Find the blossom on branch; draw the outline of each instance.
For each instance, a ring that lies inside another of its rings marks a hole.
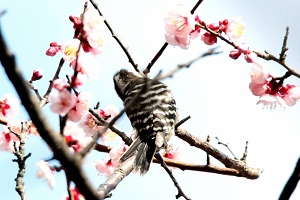
[[[71,150],[75,152],[79,152],[81,150],[90,142],[92,138],[88,136],[84,133],[83,129],[81,128],[75,123],[71,121],[67,121],[66,125],[64,129],[64,137],[67,144],[69,146]]]
[[[68,117],[68,119],[74,122],[76,122],[80,121],[80,119],[88,113],[88,111],[92,95],[90,92],[82,92],[77,95],[77,101],[75,105],[70,111]]]
[[[172,144],[168,146],[168,147],[163,154],[163,157],[170,159],[180,160],[181,153],[179,149],[179,148],[178,146],[175,150],[174,148]]]
[[[168,17],[164,18],[166,32],[167,34],[172,35],[179,37],[184,37],[190,34],[190,32],[194,29],[195,25],[195,21],[189,10],[183,5],[179,4],[174,7],[168,12]]]
[[[83,35],[84,39],[88,42],[84,43],[86,42],[83,43],[83,48],[86,52],[90,52],[95,55],[99,54],[102,50],[101,49],[103,45],[104,39],[103,32],[104,18],[99,15],[100,14],[95,11],[97,10],[92,10],[88,9],[84,14],[83,19]]]
[[[273,78],[267,71],[263,66],[256,63],[252,66],[250,74],[251,76],[251,81],[249,87],[253,95],[261,97],[257,103],[258,104],[262,104],[264,108],[268,108],[273,110],[279,107],[284,108],[287,106],[291,106],[295,105],[300,98],[300,88],[294,85],[286,84],[288,85],[283,85],[283,80]]]
[[[124,153],[128,148],[128,146],[123,143],[120,145],[115,146],[110,150],[109,154],[111,162],[114,167],[117,167],[119,163],[119,159]]]
[[[166,42],[167,42],[171,45],[175,46],[179,46],[180,48],[187,49],[189,46],[191,38],[191,32],[194,30],[195,26],[195,22],[194,18],[189,11],[184,5],[180,4],[179,4],[174,7],[168,12],[168,16],[164,19],[165,25],[166,34],[165,35]],[[200,29],[198,29],[193,33],[198,33]],[[195,38],[197,34],[193,34],[193,38]]]
[[[0,117],[4,117],[2,118],[7,119],[15,117],[19,114],[19,109],[20,103],[18,99],[16,98],[11,94],[5,94],[4,96],[0,97]]]
[[[71,40],[64,42],[60,49],[62,54],[63,59],[66,61],[70,62],[70,63],[76,60],[77,56],[79,56],[81,52],[82,51],[79,51],[80,46],[81,43],[79,39],[71,39]]]
[[[282,87],[280,92],[283,94],[283,99],[289,107],[290,106],[294,106],[300,98],[300,87],[298,86],[288,84],[284,87]]]
[[[68,90],[66,89],[62,89],[64,90],[52,90],[49,96],[49,102],[51,103],[50,108],[52,112],[60,114],[61,116],[65,116],[75,105],[77,101],[77,99],[75,95]]]
[[[99,176],[101,174],[107,175],[105,176],[110,176],[114,170],[114,168],[110,159],[107,161],[103,160],[99,161],[98,160],[94,161],[94,165],[96,169],[99,173],[98,172]]]
[[[228,37],[231,41],[236,42],[237,42],[243,33],[245,26],[244,21],[243,23],[241,17],[235,17],[237,18],[230,19],[226,19],[224,20],[219,22],[220,28]]]
[[[12,153],[14,152],[14,142],[18,143],[16,145],[17,147],[19,144],[19,140],[16,136],[16,135],[11,132],[8,127],[9,126],[3,126],[2,131],[0,134],[0,151],[4,151]]]
[[[241,54],[245,54],[244,55],[245,60],[249,63],[253,63],[257,62],[257,54],[250,50],[248,46],[244,43],[240,43],[242,44],[236,44],[238,47],[238,49],[234,49],[230,51],[229,57],[233,59],[238,59]]]
[[[100,69],[98,62],[95,56],[91,54],[86,53],[82,53],[78,58],[73,60],[71,63],[72,68],[78,72],[92,79],[96,79],[99,73],[99,69]]]
[[[103,126],[97,125],[96,120],[95,122],[93,115],[90,113],[88,113],[79,121],[78,126],[84,129],[85,133],[90,136],[91,136],[95,135],[97,131],[99,131],[103,130]],[[100,116],[105,120],[108,122],[116,116],[119,112],[118,108],[114,105],[109,105],[104,108],[99,110],[93,110]],[[107,129],[101,136],[101,141],[104,143],[115,140],[116,134],[117,133],[115,133],[109,129]]]
[[[36,165],[37,169],[37,177],[40,178],[45,179],[47,182],[50,188],[53,189],[56,184],[56,180],[54,174],[54,169],[50,167],[48,163],[43,160],[39,160]]]

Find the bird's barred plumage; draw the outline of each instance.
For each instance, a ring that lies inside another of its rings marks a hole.
[[[172,94],[166,85],[161,82],[144,77],[132,72],[123,69],[114,75],[114,82],[116,91],[123,102],[126,109],[126,113],[137,133],[137,137],[133,143],[120,159],[121,162],[136,154],[135,165],[135,171],[140,170],[140,174],[145,174],[148,170],[152,161],[154,154],[162,148],[166,147],[167,142],[174,133],[175,129],[175,125],[178,121],[178,117],[176,104]],[[131,102],[133,98],[135,102]]]

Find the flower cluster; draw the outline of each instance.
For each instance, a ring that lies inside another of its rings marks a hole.
[[[258,61],[258,57],[256,53],[250,50],[249,46],[244,43],[240,39],[243,33],[245,26],[240,17],[228,19],[220,20],[219,23],[214,23],[208,24],[201,20],[197,14],[194,18],[184,5],[180,4],[172,8],[165,19],[166,40],[170,45],[177,46],[183,49],[188,49],[191,39],[195,39],[200,33],[201,28],[207,31],[201,36],[201,40],[207,45],[212,45],[218,42],[217,41],[218,37],[223,37],[223,33],[227,38],[227,39],[235,48],[229,52],[229,57],[233,59],[238,59],[242,54],[247,62],[252,64],[251,75],[251,82],[249,87],[253,95],[260,97],[258,104],[263,104],[266,108],[275,109],[278,105],[282,108],[295,105],[300,98],[300,88],[297,86],[288,84],[283,85],[284,78],[276,79],[266,72],[262,65]]]
[[[94,162],[94,165],[99,174],[103,174],[107,176],[111,175],[115,168],[117,167],[119,158],[120,158],[127,149],[128,148],[125,144],[121,144],[121,145],[114,146],[110,151],[109,154],[109,158],[105,160],[98,160]]]
[[[51,167],[50,167],[48,163],[43,160],[41,160],[36,163],[37,171],[37,177],[40,178],[45,179],[47,182],[50,188],[53,189],[56,184],[56,180],[54,175],[54,171],[56,171]]]
[[[74,85],[76,86],[80,85],[85,81],[83,81],[85,76],[92,78],[95,78],[99,69],[97,61],[95,56],[101,53],[104,39],[103,32],[103,18],[94,10],[88,9],[81,17],[73,16],[68,17],[72,23],[75,30],[75,35],[73,39],[67,41],[62,44],[58,44],[57,42],[51,42],[49,47],[46,52],[46,55],[50,56],[54,56],[60,51],[64,60],[70,63],[70,64],[77,73],[79,73],[76,78],[80,80],[76,80],[72,77],[73,82],[78,83]]]
[[[250,73],[251,77],[251,81],[249,87],[253,95],[261,97],[260,98],[257,104],[261,104],[265,107],[271,109],[276,109],[279,105],[279,107],[284,108],[287,106],[291,106],[295,105],[300,98],[300,87],[293,85],[287,84],[283,86],[283,79],[277,79],[271,76],[268,72],[264,66],[257,64],[253,64]]]
[[[199,19],[199,15],[193,16],[185,6],[181,4],[179,4],[170,9],[167,17],[165,19],[165,27],[166,33],[165,37],[167,42],[171,45],[178,46],[183,49],[188,49],[191,41],[199,36],[201,28],[206,28],[214,33],[208,31],[201,35],[201,39],[205,44],[210,45],[217,43],[217,34],[225,33],[227,35],[228,39],[234,42],[237,42],[241,36],[245,27],[244,22],[243,24],[240,17],[233,19],[227,19],[220,21],[217,25],[217,23],[206,24],[205,22]]]

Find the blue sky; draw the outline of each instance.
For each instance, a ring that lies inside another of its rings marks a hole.
[[[230,177],[206,173],[174,170],[175,175],[187,195],[194,199],[223,199],[228,200],[276,199],[294,167],[299,156],[300,137],[299,116],[300,106],[296,105],[281,112],[272,112],[261,109],[255,105],[258,99],[248,90],[250,66],[242,59],[234,61],[227,57],[231,48],[219,40],[218,44],[225,53],[221,55],[207,58],[197,62],[188,69],[184,69],[172,78],[165,81],[173,91],[182,118],[188,115],[192,117],[183,127],[193,134],[203,139],[209,134],[212,139],[216,136],[224,142],[228,142],[237,156],[241,158],[246,140],[249,141],[248,166],[263,168],[264,172],[258,180],[249,180],[242,178]],[[30,78],[32,70],[42,68],[46,75],[36,86],[43,95],[58,65],[60,57],[46,57],[45,52],[50,42],[56,41],[61,43],[73,37],[72,23],[68,19],[68,15],[78,15],[82,12],[84,1],[65,0],[41,1],[36,0],[20,1],[0,1],[0,10],[8,10],[1,20],[1,28],[10,47],[17,57],[17,61],[25,77]],[[196,12],[206,22],[216,22],[230,16],[242,16],[246,26],[243,38],[251,49],[262,52],[266,50],[275,55],[279,55],[286,26],[291,27],[288,43],[287,63],[299,72],[298,60],[300,52],[298,32],[300,32],[299,15],[300,2],[293,0],[286,1],[272,0],[259,1],[231,0],[225,1],[215,0],[203,2]],[[120,0],[98,1],[103,12],[121,38],[128,45],[129,50],[141,67],[145,67],[164,42],[164,24],[165,10],[168,6],[168,1],[154,0],[150,2],[131,0],[124,1]],[[92,80],[81,89],[93,92],[93,105],[99,100],[103,107],[110,104],[116,104],[121,110],[122,104],[113,89],[112,76],[119,68],[131,68],[124,53],[106,30],[106,38],[103,53],[97,56],[101,67],[99,80]],[[115,189],[112,199],[175,199],[176,190],[169,178],[159,166],[154,164],[144,178],[134,173],[128,177]],[[52,192],[46,183],[36,178],[35,163],[40,159],[46,159],[51,157],[48,147],[40,138],[29,137],[26,147],[27,152],[33,152],[32,156],[28,159],[25,181],[28,200],[42,199],[59,199],[67,193],[63,173],[57,173],[57,184]],[[152,77],[161,69],[167,71],[173,69],[177,64],[185,62],[197,56],[208,48],[197,38],[187,51],[169,46],[153,68]],[[11,161],[14,157],[8,153],[0,152],[0,186],[1,198],[6,199],[20,199],[14,189],[17,166]],[[175,137],[174,144],[182,145],[184,160],[205,165],[206,154],[185,144]],[[98,176],[96,170],[91,166],[92,160],[104,158],[105,154],[93,153],[87,160],[85,167],[95,187],[105,180],[103,176]],[[1,83],[0,96],[9,93],[15,93],[2,68],[0,68]],[[263,61],[275,76],[283,75],[285,70],[275,63]],[[130,131],[130,125],[126,117],[122,117],[118,123],[119,128],[124,131]],[[47,105],[44,110],[53,127],[57,127],[57,117],[50,112]],[[286,82],[300,85],[300,80],[290,77]],[[291,199],[300,199],[300,189],[297,189]],[[194,5],[195,1],[180,1],[190,7]],[[213,144],[224,152],[228,152],[221,146],[217,146],[217,140],[212,140]],[[28,116],[23,112],[19,116],[25,120]],[[66,65],[61,77],[68,72]],[[213,164],[220,164],[213,160]]]

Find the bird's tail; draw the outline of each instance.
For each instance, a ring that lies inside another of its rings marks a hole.
[[[141,175],[144,175],[149,169],[150,165],[152,161],[157,148],[155,144],[155,141],[149,140],[144,140],[138,137],[133,141],[131,145],[127,150],[121,157],[119,161],[121,163],[125,161],[129,158],[133,156],[135,156],[135,163],[134,161],[135,166],[133,170],[133,171],[137,172],[139,170]]]

